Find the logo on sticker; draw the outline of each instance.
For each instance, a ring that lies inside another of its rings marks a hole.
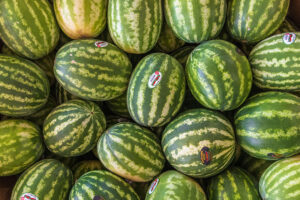
[[[150,77],[148,82],[148,86],[151,88],[153,88],[157,86],[161,80],[162,78],[162,74],[158,71],[154,72]]]
[[[212,154],[209,149],[208,147],[203,147],[201,150],[200,155],[202,164],[207,165],[209,165],[211,162],[212,158]]]
[[[108,43],[103,41],[97,41],[96,43],[95,41],[95,46],[99,48],[108,46]]]
[[[284,33],[283,40],[285,44],[291,44],[295,42],[296,38],[296,34],[294,33],[286,33],[285,35]]]
[[[279,159],[285,156],[281,155],[283,154],[270,153],[266,156],[276,159]]]
[[[30,193],[26,193],[22,195],[20,199],[21,200],[39,200],[36,196]]]
[[[158,184],[159,180],[160,179],[156,178],[151,185],[148,193],[151,194],[153,193]]]

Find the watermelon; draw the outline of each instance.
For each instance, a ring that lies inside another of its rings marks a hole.
[[[183,40],[188,43],[200,43],[200,42],[212,39],[218,36],[224,25],[226,16],[227,0],[210,1],[188,0],[164,0],[164,8],[166,20],[169,25],[177,36],[179,38]]]
[[[165,160],[159,141],[155,134],[147,129],[130,122],[123,122],[112,126],[104,132],[104,134],[100,138],[97,147],[97,152],[102,163],[107,169],[124,178],[137,182],[146,182],[151,180],[160,173],[164,166]]]
[[[73,178],[71,170],[66,167],[65,165],[58,161],[53,159],[44,159],[32,166],[23,173],[19,178],[14,188],[12,193],[11,200],[29,200],[66,200],[68,196],[69,190],[71,189],[72,185]]]
[[[55,97],[49,96],[47,103],[38,111],[35,113],[34,113],[30,115],[25,118],[31,121],[40,126],[43,126],[44,121],[48,115],[56,106],[56,102],[54,98]]]
[[[56,17],[59,25],[64,33],[69,37],[73,39],[87,38],[91,38],[96,37],[104,30],[106,23],[106,18],[107,0],[96,0],[92,1],[88,0],[79,1],[67,0],[54,0],[54,4],[53,4]]]
[[[131,186],[126,182],[117,176],[108,171],[100,170],[95,170],[86,173],[79,178],[73,187],[70,193],[69,198],[71,200],[89,200],[87,199],[96,200],[116,200],[120,199],[125,200],[139,200],[140,198]]]
[[[283,159],[276,162],[269,166],[263,174],[259,182],[259,190],[262,198],[267,200],[268,199],[292,200],[300,199],[300,155],[292,157]]]
[[[235,125],[238,142],[246,153],[256,158],[270,160],[277,160],[283,157],[288,157],[300,153],[300,126],[299,122],[300,118],[300,97],[288,93],[280,92],[263,92],[251,97],[238,111],[235,116]]]
[[[257,159],[257,158],[247,155],[249,154],[243,153],[239,161],[238,165],[244,169],[248,172],[252,174],[257,180],[259,180],[264,171],[275,161],[271,160]]]
[[[253,0],[230,0],[228,6],[227,27],[230,34],[233,38],[244,43],[253,43],[258,42],[264,39],[269,36],[278,29],[284,20],[287,14],[289,6],[289,0],[259,0],[261,1]]]
[[[157,49],[160,51],[167,53],[169,53],[181,47],[185,44],[185,42],[176,37],[176,36],[169,25],[165,22],[163,25],[161,33],[159,38],[157,42]]]
[[[47,117],[44,122],[43,129],[44,141],[47,147],[51,152],[61,156],[66,157],[77,156],[82,155],[88,152],[94,148],[100,136],[106,127],[106,122],[105,117],[102,111],[95,103],[87,101],[79,100],[71,100],[55,108]]]
[[[110,100],[106,102],[106,105],[113,113],[122,117],[125,117],[130,118],[130,115],[127,106],[127,95],[125,92],[124,94],[114,99]]]
[[[38,126],[31,122],[26,120],[16,119],[11,119],[9,120],[4,120],[0,122],[0,176],[8,176],[17,174],[23,171],[34,163],[40,158],[44,151],[44,146],[42,141],[41,132]]]
[[[246,99],[250,92],[252,84],[252,72],[248,61],[246,57],[239,48],[234,45],[233,44],[223,40],[213,40],[201,44],[193,50],[188,59],[186,67],[186,72],[188,85],[194,97],[204,106],[208,108],[223,111],[237,109]]]
[[[100,164],[99,160],[85,160],[77,163],[72,167],[73,175],[74,175],[74,179],[75,181],[81,177],[84,174],[90,171],[97,170],[101,170],[103,168],[101,162]]]
[[[226,170],[220,174],[210,179],[208,185],[208,195],[210,200],[234,200],[260,200],[259,193],[257,187],[257,181],[249,174],[241,168],[237,167],[233,167]]]
[[[170,170],[163,173],[157,178],[152,182],[148,190],[145,200],[168,200],[173,199],[198,200],[206,200],[206,196],[203,190],[199,184],[195,181],[189,177],[182,174],[174,170]]]
[[[235,151],[235,137],[233,128],[229,120],[220,113],[218,112],[205,109],[192,109],[182,113],[171,122],[168,124],[163,133],[161,142],[164,154],[171,165],[177,170],[189,176],[200,178],[210,177],[219,173],[225,169],[230,164],[234,157]]]
[[[0,3],[0,36],[6,45],[11,49],[17,54],[21,56],[26,57],[30,59],[38,59],[43,57],[49,54],[56,46],[58,42],[59,38],[59,29],[56,23],[55,17],[50,5],[47,0],[32,1],[16,0],[2,0]]]
[[[249,57],[249,61],[252,67],[253,74],[254,80],[254,84],[263,89],[272,90],[296,91],[300,91],[300,59],[299,55],[300,51],[300,31],[295,33],[284,33],[273,36],[264,40],[255,46],[252,50]]]
[[[42,58],[37,60],[33,60],[33,62],[34,62],[45,72],[47,76],[49,81],[50,81],[50,85],[52,85],[56,82],[53,71],[54,61],[54,54],[50,53],[50,54]],[[1,52],[6,55],[11,55],[15,56],[18,54],[16,54],[10,49],[5,45],[3,45],[0,52]]]
[[[4,115],[19,117],[20,116],[27,116],[36,112],[40,109],[46,104],[50,91],[50,87],[49,82],[45,73],[34,63],[30,61],[17,56],[1,55],[0,56],[0,113]]]
[[[113,99],[123,94],[126,90],[129,80],[132,66],[127,55],[115,46],[109,43],[92,39],[85,39],[83,40],[75,40],[66,44],[58,51],[55,59],[54,72],[55,76],[60,84],[69,92],[74,95],[87,100],[101,101]]]
[[[127,101],[129,113],[134,121],[143,126],[156,127],[165,125],[177,114],[184,100],[185,88],[186,85],[184,71],[180,63],[172,57],[163,53],[153,53],[143,58],[139,63],[132,73],[127,93]]]
[[[183,47],[178,49],[171,53],[171,57],[172,56],[180,62],[183,67],[187,66],[186,65],[186,63],[190,54],[194,49],[197,46],[185,46]]]
[[[122,49],[128,53],[141,54],[145,53],[149,51],[154,47],[157,42],[160,35],[161,30],[163,21],[162,12],[162,5],[161,0],[110,0],[108,6],[108,26],[110,34],[115,44]]]

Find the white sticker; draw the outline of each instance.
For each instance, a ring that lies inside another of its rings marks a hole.
[[[22,194],[22,195],[20,199],[21,200],[39,200],[38,197],[37,197],[34,195],[30,193],[26,193]]]
[[[108,43],[103,41],[97,41],[96,43],[95,41],[95,46],[99,48],[108,46]]]
[[[284,33],[283,39],[284,43],[289,45],[290,44],[294,43],[296,39],[296,34],[294,33],[286,33],[285,35]]]
[[[162,74],[158,71],[154,72],[150,77],[148,83],[149,88],[153,88],[157,86],[161,80],[162,78]]]
[[[159,182],[159,180],[160,179],[156,178],[151,185],[148,192],[150,194],[152,194],[157,186]]]

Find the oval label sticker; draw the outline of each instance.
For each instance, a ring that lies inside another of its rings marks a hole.
[[[26,193],[22,194],[22,195],[20,199],[21,200],[39,200],[36,196],[30,193]]]
[[[162,75],[161,72],[157,71],[153,73],[150,77],[148,83],[149,88],[153,88],[157,86],[161,80],[162,79]]]
[[[159,182],[159,180],[160,179],[156,178],[151,185],[149,189],[149,192],[147,193],[152,194],[153,193]]]
[[[108,46],[108,43],[103,41],[97,41],[96,43],[95,41],[95,46],[99,48],[105,47]]]
[[[209,165],[211,162],[212,158],[212,154],[209,149],[208,147],[203,147],[201,150],[201,154],[200,152],[201,156],[200,154],[202,164],[207,165]]]
[[[286,33],[285,35],[284,33],[283,39],[284,43],[289,45],[290,44],[294,43],[296,39],[296,34],[294,33]]]

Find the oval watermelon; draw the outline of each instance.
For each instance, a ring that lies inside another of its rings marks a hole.
[[[175,116],[179,110],[184,100],[185,88],[186,85],[184,71],[182,67],[178,61],[169,55],[162,53],[153,53],[143,58],[139,63],[132,73],[127,93],[127,101],[129,113],[134,121],[141,125],[151,127],[163,126],[171,120],[171,118]]]
[[[55,76],[60,84],[69,92],[74,95],[87,100],[101,101],[113,99],[123,94],[126,90],[129,80],[132,67],[131,63],[127,55],[115,46],[109,43],[92,39],[86,39],[84,40],[75,40],[70,42],[65,45],[58,51],[55,59],[54,72]]]
[[[288,93],[278,92],[263,92],[252,97],[239,109],[235,116],[235,124],[238,143],[241,145],[242,149],[250,155],[257,158],[269,160],[277,160],[283,157],[288,157],[300,153],[300,126],[299,122],[300,118],[300,97]]]
[[[158,139],[155,134],[147,129],[130,122],[125,122],[114,125],[105,131],[105,132],[100,138],[97,147],[98,154],[101,161],[106,168],[120,176],[136,182],[146,182],[152,180],[154,176],[158,175],[164,167],[165,159]]]
[[[77,156],[82,155],[88,152],[94,148],[100,136],[106,127],[106,122],[105,117],[102,111],[95,103],[87,101],[79,100],[71,100],[55,108],[47,117],[44,122],[43,129],[44,141],[48,149],[52,152],[58,155],[65,157]]]
[[[194,177],[201,178],[209,177],[219,173],[225,169],[230,164],[234,157],[235,151],[235,137],[233,128],[229,120],[220,113],[205,109],[193,109],[183,112],[171,122],[168,124],[163,133],[161,142],[164,154],[165,154],[166,158],[173,167],[184,174]]]

